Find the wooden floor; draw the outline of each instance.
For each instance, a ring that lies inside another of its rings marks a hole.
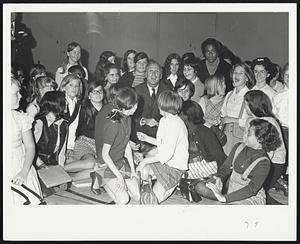
[[[78,195],[71,193],[67,191],[60,191],[50,196],[45,199],[48,205],[75,205],[102,204],[79,196],[81,194],[85,196],[100,200],[108,203],[112,201],[112,200],[107,193],[103,193],[100,195],[96,195],[92,193],[89,187],[82,187],[78,188],[72,185],[70,189],[76,193],[80,193]],[[208,205],[214,205],[218,204],[218,202],[203,198],[200,202],[196,203],[194,202],[190,202],[183,197],[179,192],[175,192],[165,201],[160,204],[167,205],[187,205],[191,204]],[[288,203],[288,197],[284,196],[283,192],[277,192],[274,190],[270,190],[269,193],[271,197],[270,205],[275,205],[280,204],[287,205]],[[140,203],[132,200],[128,203],[135,205]]]

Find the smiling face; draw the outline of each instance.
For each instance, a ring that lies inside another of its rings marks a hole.
[[[253,70],[256,81],[256,83],[266,83],[267,79],[270,75],[267,71],[263,65],[255,65],[254,70]]]
[[[16,84],[12,83],[11,88],[11,109],[14,110],[12,109],[17,109],[19,107],[19,103],[21,98],[22,97],[20,93],[20,89]]]
[[[177,89],[177,91],[178,95],[184,100],[182,101],[186,101],[189,100],[191,96],[191,92],[189,86],[187,85],[184,86]]]
[[[104,96],[104,92],[102,86],[99,86],[95,88],[90,92],[89,93],[88,98],[89,98],[91,102],[96,103],[101,103],[103,100]]]
[[[66,94],[69,98],[73,99],[78,95],[80,87],[80,82],[82,82],[78,79],[74,79],[68,83],[64,88],[64,90]]]
[[[128,68],[129,70],[133,70],[135,68],[135,64],[134,60],[135,56],[135,53],[130,53],[127,57],[127,62]]]
[[[245,86],[247,81],[248,81],[248,79],[246,75],[245,70],[243,67],[239,66],[236,66],[234,70],[232,76],[233,82],[233,86],[236,87],[243,87]]]
[[[110,70],[105,79],[106,79],[108,83],[112,84],[116,84],[119,80],[119,75],[118,70],[117,68],[114,68],[110,69]]]
[[[189,81],[193,81],[196,77],[196,73],[194,68],[188,65],[184,65],[183,72],[184,75],[186,79],[191,80]]]
[[[162,74],[160,68],[157,64],[154,63],[149,65],[146,71],[147,83],[150,87],[156,87],[158,84],[161,78]]]
[[[210,44],[206,46],[205,49],[204,55],[206,59],[209,63],[213,63],[218,57],[218,55],[216,47],[213,45]]]
[[[177,59],[172,59],[170,63],[170,70],[171,74],[176,75],[179,69],[179,63]]]
[[[77,64],[81,57],[81,48],[78,46],[77,45],[74,49],[69,52],[67,52],[67,56],[69,57],[69,63],[73,64]]]
[[[147,59],[145,58],[143,59],[141,59],[136,62],[136,70],[141,73],[144,73],[146,70],[147,63]]]

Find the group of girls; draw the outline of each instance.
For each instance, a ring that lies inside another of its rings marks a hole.
[[[129,141],[132,128],[131,116],[136,111],[138,98],[134,88],[146,81],[149,58],[145,52],[137,52],[131,49],[125,52],[121,70],[116,63],[116,54],[111,51],[104,51],[101,55],[94,74],[89,76],[87,70],[81,63],[81,46],[74,41],[67,46],[63,65],[57,69],[55,80],[48,76],[45,67],[39,64],[34,66],[30,73],[30,80],[27,91],[30,95],[26,109],[17,111],[22,85],[16,72],[12,69],[12,113],[14,124],[13,129],[14,171],[12,175],[13,183],[18,185],[27,184],[41,195],[48,196],[44,186],[41,187],[35,170],[52,165],[60,165],[70,174],[74,181],[91,177],[92,181],[91,189],[94,194],[101,194],[103,188],[117,204],[127,204],[131,199],[140,201],[140,182],[149,179],[149,174],[156,180],[153,190],[159,203],[164,201],[174,192],[190,163],[196,160],[217,161],[218,170],[214,177],[216,183],[207,183],[204,190],[210,189],[218,201],[239,204],[266,204],[265,190],[278,186],[278,181],[287,171],[288,125],[288,64],[284,68],[282,74],[268,58],[258,58],[250,62],[232,62],[225,60],[215,39],[209,38],[202,49],[205,59],[201,61],[192,53],[186,53],[181,57],[175,53],[169,54],[164,63],[162,81],[170,88],[160,94],[157,100],[159,110],[162,117],[159,122],[156,138],[137,131],[137,136],[140,142],[147,142],[153,149],[137,161],[133,157],[139,149],[139,145]],[[221,143],[215,131],[215,126],[226,135],[226,143]],[[231,80],[233,89],[228,91],[227,75]],[[200,69],[204,65],[208,77],[203,80],[199,79],[207,75]]]

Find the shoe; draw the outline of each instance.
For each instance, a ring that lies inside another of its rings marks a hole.
[[[96,181],[96,179],[97,177],[98,185],[101,185],[102,181],[102,177],[94,171],[90,173],[90,176],[92,180],[91,189],[91,190],[95,195],[99,195],[103,192],[100,188],[100,187],[97,189],[94,188],[94,185]]]

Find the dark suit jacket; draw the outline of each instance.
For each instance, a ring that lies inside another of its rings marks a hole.
[[[215,74],[219,74],[224,76],[225,77],[226,89],[226,93],[232,90],[233,88],[232,82],[230,76],[231,65],[222,59],[220,57],[220,62],[215,73]],[[199,79],[204,83],[205,81],[209,76],[210,75],[207,69],[206,62],[207,61],[203,60],[200,63],[200,70]]]
[[[138,95],[138,107],[133,117],[135,122],[135,129],[133,133],[136,133],[136,131],[140,131],[145,133],[150,136],[155,137],[156,137],[157,127],[151,127],[146,125],[142,126],[140,126],[140,120],[142,117],[145,118],[154,118],[158,123],[161,117],[157,103],[157,100],[160,93],[164,91],[169,89],[164,83],[160,81],[156,96],[155,102],[152,102],[151,94],[150,93],[146,82],[135,87],[135,89]]]
[[[170,79],[164,79],[160,82],[164,83],[164,86],[168,87],[168,89],[175,92],[175,85],[174,87]]]
[[[120,79],[118,83],[120,86],[125,87],[132,87],[132,83],[133,83],[135,76],[134,78],[133,72],[127,72],[123,74]]]

